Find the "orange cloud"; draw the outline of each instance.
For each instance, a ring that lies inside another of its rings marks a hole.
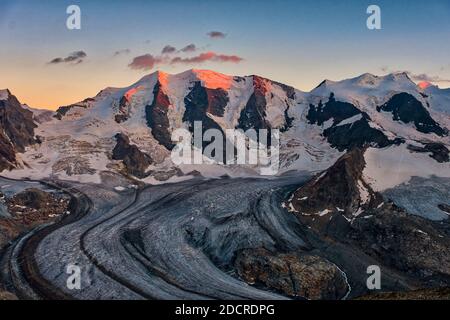
[[[153,69],[156,65],[163,63],[163,58],[159,57],[156,57],[150,54],[146,54],[144,55],[138,56],[133,59],[133,60],[128,66],[132,69],[141,70],[139,69],[145,70],[149,70]]]

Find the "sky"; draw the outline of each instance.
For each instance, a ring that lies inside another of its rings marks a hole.
[[[110,0],[0,0],[0,89],[9,88],[21,101],[33,107],[53,109],[94,96],[104,87],[127,87],[145,75],[160,70],[170,73],[179,73],[191,68],[208,69],[232,75],[258,75],[293,86],[304,91],[310,91],[324,79],[341,80],[368,72],[379,75],[406,70],[415,81],[427,80],[442,87],[450,87],[450,0],[391,0],[387,1],[343,0],[292,0],[245,0],[130,0],[126,1]],[[370,15],[365,12],[370,4],[377,4],[381,10],[381,30],[369,30],[365,22]],[[69,30],[66,25],[68,5],[78,5],[81,10],[81,30]]]

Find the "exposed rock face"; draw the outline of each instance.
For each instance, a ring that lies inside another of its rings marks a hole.
[[[146,170],[150,164],[154,163],[153,162],[150,156],[143,152],[135,145],[131,145],[129,139],[126,135],[120,133],[115,136],[117,143],[113,151],[112,158],[115,160],[122,160],[126,168],[128,173],[137,177],[142,178],[146,176]]]
[[[349,217],[351,217],[360,210],[381,203],[382,199],[380,195],[374,192],[370,186],[363,179],[362,174],[365,164],[363,153],[361,149],[355,148],[344,155],[332,166],[323,173],[309,182],[294,193],[291,202],[296,211],[304,215],[324,216],[330,213],[344,214]]]
[[[67,106],[62,106],[58,108],[54,117],[59,120],[62,120],[65,115],[71,110],[75,108],[80,108],[85,109],[90,108],[92,103],[96,100],[92,98],[87,98],[80,102]]]
[[[445,285],[450,283],[450,234],[438,224],[410,214],[388,202],[381,207],[368,210],[365,214],[367,218],[362,217],[353,221],[348,237],[367,253],[383,263],[401,271],[438,285]]]
[[[324,106],[320,101],[317,107],[311,104],[307,116],[308,121],[312,124],[322,125],[328,121],[332,121],[331,125],[325,129],[323,134],[331,145],[340,151],[349,150],[355,147],[362,147],[375,144],[380,147],[384,147],[394,143],[400,142],[400,140],[394,141],[390,141],[380,130],[373,128],[369,125],[370,118],[366,113],[362,112],[353,105],[349,103],[345,102],[336,101],[332,92],[328,101]]]
[[[434,159],[440,163],[447,162],[449,162],[450,160],[449,154],[450,152],[446,146],[440,143],[424,143],[423,147],[408,145],[408,149],[415,152],[426,153],[431,153],[430,157]]]
[[[13,168],[17,165],[15,156],[16,152],[24,152],[26,147],[35,143],[34,134],[34,129],[37,127],[33,120],[33,116],[32,112],[22,107],[18,99],[7,90],[7,99],[4,100],[0,100],[0,171]]]
[[[266,84],[266,80],[264,78],[253,76],[253,83],[254,91],[243,110],[241,112],[237,128],[242,129],[245,131],[249,129],[266,129],[270,128],[270,124],[266,120],[266,110],[267,102],[265,96],[267,92]]]
[[[194,121],[202,121],[204,131],[211,129],[217,129],[222,131],[221,127],[213,120],[207,116],[207,113],[217,116],[222,117],[226,106],[228,102],[228,97],[227,92],[222,89],[211,89],[203,87],[200,81],[196,81],[190,93],[185,98],[185,103],[186,109],[183,117],[183,121],[187,121],[192,132],[193,130]]]
[[[400,93],[395,95],[387,102],[381,106],[377,107],[377,111],[391,112],[395,121],[401,121],[405,123],[413,123],[418,131],[425,133],[434,133],[440,136],[446,135],[449,130],[440,127],[438,123],[432,119],[429,113],[419,101],[410,94],[406,93]]]
[[[147,105],[145,109],[146,114],[146,118],[148,126],[152,129],[152,134],[155,139],[168,150],[172,150],[175,146],[171,139],[170,125],[168,115],[168,110],[171,104],[170,103],[169,98],[162,90],[160,82],[158,81],[153,90],[154,97],[153,101],[151,105]]]
[[[224,153],[223,155],[217,155],[217,159],[221,159],[225,160],[225,151],[226,141],[225,134],[219,124],[209,117],[208,113],[213,115],[222,117],[226,106],[228,102],[227,92],[221,89],[211,89],[203,87],[200,81],[196,81],[191,91],[184,99],[186,109],[182,120],[189,123],[189,131],[194,132],[194,122],[201,121],[202,125],[202,136],[208,129],[215,129],[222,133],[223,141],[222,141]],[[202,150],[204,150],[211,142],[203,141]],[[214,154],[211,156],[215,157],[216,155]]]
[[[115,120],[117,123],[121,123],[126,121],[129,117],[129,111],[130,113],[129,106],[129,102],[127,98],[128,97],[123,96],[120,101],[119,103],[119,107],[118,114],[115,115]]]
[[[52,198],[51,194],[50,194],[39,189],[31,188],[14,196],[13,198],[14,202],[20,203],[23,206],[38,210],[43,208],[47,206],[47,203],[51,202]]]
[[[348,286],[345,278],[341,271],[333,264],[327,260],[318,256],[314,255],[299,253],[280,253],[274,254],[263,248],[257,249],[247,249],[239,252],[235,262],[235,267],[238,272],[239,276],[249,283],[263,286],[269,289],[277,291],[291,297],[296,297],[310,299],[340,299],[344,297],[348,290]]]
[[[0,194],[0,198],[7,210],[7,216],[0,216],[0,247],[4,245],[6,242],[11,240],[18,236],[19,234],[45,222],[53,220],[63,215],[69,210],[70,199],[66,195],[57,193],[50,193],[34,188],[29,188],[9,198],[7,198]]]
[[[3,171],[5,169],[9,170],[13,169],[16,165],[16,160],[15,151],[14,147],[7,136],[2,132],[0,130],[0,171]]]

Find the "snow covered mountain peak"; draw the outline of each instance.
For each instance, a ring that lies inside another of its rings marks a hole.
[[[174,146],[171,135],[178,127],[191,130],[195,121],[202,121],[205,129],[216,129],[223,132],[229,129],[279,129],[281,133],[280,173],[291,170],[317,171],[327,168],[346,150],[356,147],[371,146],[377,148],[385,148],[405,141],[402,146],[408,153],[407,145],[430,141],[450,146],[446,129],[450,127],[450,119],[447,114],[450,103],[450,92],[433,86],[422,90],[403,73],[380,76],[366,73],[354,78],[338,81],[326,80],[309,93],[300,91],[289,86],[257,75],[233,76],[208,70],[192,69],[175,75],[160,71],[146,75],[128,87],[120,88],[106,88],[93,97],[71,105],[60,107],[56,113],[31,111],[38,126],[35,131],[38,143],[28,146],[24,153],[17,154],[17,163],[27,164],[12,171],[12,176],[44,177],[53,176],[68,179],[98,182],[100,178],[99,173],[106,170],[115,170],[141,177],[146,181],[154,182],[154,177],[177,177],[180,171],[187,173],[195,170],[206,176],[220,176],[224,174],[238,176],[245,172],[254,172],[252,168],[196,167],[175,167],[170,161],[170,153]],[[119,144],[121,151],[128,150],[135,158],[122,158],[127,152],[113,153]],[[2,95],[9,96],[9,91],[2,89]],[[427,161],[428,154],[422,154]]]

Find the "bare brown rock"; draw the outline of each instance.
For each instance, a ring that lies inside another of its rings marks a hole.
[[[245,281],[251,284],[261,285],[269,289],[277,291],[294,298],[319,299],[340,299],[344,297],[348,290],[348,286],[344,274],[340,271],[336,265],[321,257],[314,255],[299,253],[274,253],[262,248],[257,249],[247,249],[240,252],[237,257],[235,263],[235,267],[239,275]]]

